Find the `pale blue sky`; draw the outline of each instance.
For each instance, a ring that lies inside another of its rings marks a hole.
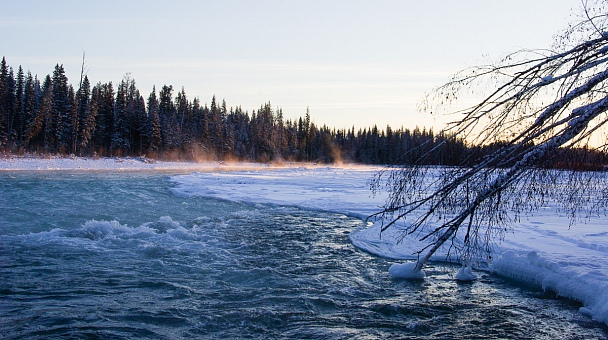
[[[357,1],[256,1],[252,0],[214,1],[138,1],[92,0],[56,1],[0,0],[0,52],[15,69],[20,65],[41,78],[52,72],[55,64],[64,64],[69,81],[76,86],[79,78],[82,53],[86,51],[86,64],[89,78],[94,82],[118,82],[129,72],[146,99],[154,85],[171,84],[178,90],[183,86],[189,98],[199,97],[203,103],[209,103],[212,96],[226,100],[228,106],[241,106],[250,112],[267,101],[282,108],[287,119],[303,116],[308,106],[315,123],[340,128],[353,126],[364,127],[373,125],[399,127],[429,126],[437,122],[416,111],[416,104],[426,92],[446,81],[449,75],[463,68],[494,59],[518,48],[549,48],[553,35],[571,20],[573,11],[580,7],[579,0],[525,0],[503,1],[477,0],[447,1]]]

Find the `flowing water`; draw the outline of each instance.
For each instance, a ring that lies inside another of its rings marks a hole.
[[[606,325],[593,322],[577,312],[578,304],[487,274],[473,283],[457,283],[454,279],[455,269],[439,264],[430,267],[424,281],[393,280],[386,271],[392,262],[358,250],[349,242],[348,233],[362,226],[362,221],[341,215],[301,210],[296,208],[235,203],[200,197],[180,197],[171,192],[170,174],[148,173],[0,173],[0,338],[138,338],[161,339],[188,338],[313,338],[323,339],[380,338],[535,338],[555,339],[604,338],[608,335]]]

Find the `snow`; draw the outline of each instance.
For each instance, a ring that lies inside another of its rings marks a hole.
[[[304,209],[330,211],[364,219],[379,210],[385,199],[385,195],[373,196],[369,189],[369,179],[381,168],[346,166],[336,167],[292,164],[285,167],[254,164],[240,164],[173,162],[161,162],[135,158],[106,158],[98,160],[77,157],[44,159],[11,157],[0,159],[0,172],[24,170],[123,170],[127,171],[146,170],[179,170],[181,174],[171,177],[175,185],[172,189],[175,194],[186,196],[202,196],[249,203],[296,206]],[[588,220],[569,227],[569,220],[554,207],[548,206],[541,208],[533,217],[523,218],[515,227],[494,249],[491,263],[473,259],[474,267],[467,266],[460,269],[455,275],[456,280],[470,281],[476,278],[474,271],[485,270],[555,292],[560,296],[580,301],[583,306],[579,311],[599,322],[608,323],[608,229],[604,219],[600,218]],[[424,247],[425,243],[419,241],[420,235],[410,235],[399,242],[401,236],[399,224],[380,234],[381,224],[369,222],[364,227],[352,232],[349,237],[355,246],[371,253],[398,260],[387,271],[397,278],[420,279],[427,275],[422,271],[415,270],[416,252]],[[444,261],[448,249],[440,249],[430,261]]]
[[[473,270],[471,266],[465,266],[463,265],[460,269],[455,276],[456,280],[464,282],[473,281],[477,279],[477,277],[473,272]]]
[[[397,278],[410,279],[422,279],[426,277],[425,272],[418,268],[416,268],[417,262],[408,262],[406,263],[400,263],[392,264],[389,268],[389,274]]]
[[[71,156],[72,157],[38,156],[18,156],[10,155],[2,157],[0,154],[0,171],[181,171],[213,171],[230,170],[235,168],[232,164],[221,162],[206,162],[202,163],[194,162],[174,162],[153,160],[145,157],[109,157],[93,159],[92,158]],[[246,163],[242,163],[238,165],[238,169],[249,168],[263,169],[273,167],[260,164]]]

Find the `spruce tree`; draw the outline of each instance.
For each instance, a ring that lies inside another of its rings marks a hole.
[[[137,88],[134,80],[129,87],[129,93],[127,106],[131,125],[130,133],[131,147],[131,153],[136,152],[141,155],[147,147],[144,143],[144,137],[146,130],[147,118],[148,120],[145,101],[139,90]]]
[[[154,86],[152,91],[149,96],[147,105],[148,107],[148,121],[146,131],[146,137],[148,140],[148,149],[155,152],[160,150],[162,146],[161,124],[159,114],[159,102],[156,96],[156,91]]]
[[[67,119],[64,120],[64,132],[66,140],[65,142],[66,146],[66,153],[68,150],[71,154],[75,154],[77,151],[79,125],[78,112],[78,105],[76,93],[71,83],[68,87],[68,110]]]
[[[97,103],[93,104],[90,83],[87,75],[85,75],[78,93],[78,118],[79,122],[78,139],[78,147],[80,151],[86,150],[92,139],[96,126],[96,118],[98,110]]]
[[[161,133],[164,149],[171,149],[175,146],[176,134],[175,130],[176,126],[175,111],[172,94],[173,90],[172,86],[163,85],[159,93],[159,114],[161,126]]]
[[[7,82],[8,78],[9,72],[8,66],[4,57],[0,63],[0,148],[6,148],[7,144],[8,136],[8,128],[9,106],[7,102],[8,96]]]
[[[111,152],[121,154],[130,148],[130,142],[129,137],[130,129],[127,108],[128,83],[126,79],[123,79],[119,85],[117,90],[114,108],[113,123],[113,128],[111,142]]]
[[[13,139],[15,144],[22,147],[24,129],[25,125],[24,120],[24,99],[25,77],[23,69],[20,65],[16,76],[15,103],[14,105],[15,109],[15,113],[13,125]]]
[[[92,95],[92,106],[97,107],[97,115],[95,121],[96,128],[93,134],[93,140],[94,144],[102,154],[104,150],[110,150],[112,137],[114,114],[114,91],[113,84],[110,82],[105,84],[99,83],[93,88]]]
[[[202,142],[202,129],[201,131],[202,123],[202,119],[203,113],[199,98],[195,97],[192,102],[190,106],[190,116],[189,127],[191,138],[191,142],[194,146],[198,148]]]
[[[42,128],[43,118],[38,119],[38,106],[37,104],[38,100],[36,92],[36,84],[30,72],[28,72],[25,82],[22,107],[23,109],[23,122],[24,128],[22,145],[27,147],[30,141],[39,134]]]
[[[66,151],[69,137],[68,125],[69,123],[68,118],[70,107],[68,100],[68,84],[63,65],[57,64],[53,73],[52,84],[52,102],[51,125],[50,127],[52,132],[49,142],[50,151],[62,153]]]
[[[287,155],[287,137],[285,129],[283,113],[282,109],[278,108],[276,111],[275,124],[275,135],[277,154],[280,158],[285,158]]]
[[[221,112],[217,104],[215,95],[214,95],[211,102],[209,116],[210,120],[209,121],[210,145],[211,148],[216,155],[219,155],[220,151],[222,148],[222,138],[223,132]]]
[[[37,115],[40,119],[42,123],[43,134],[42,139],[42,147],[45,152],[51,152],[51,145],[55,139],[55,132],[53,124],[53,84],[50,75],[47,75],[44,81],[42,88],[43,95],[41,103]]]
[[[5,80],[6,91],[5,92],[5,105],[7,114],[6,133],[7,141],[7,145],[9,149],[15,146],[16,133],[15,128],[15,122],[17,114],[16,109],[16,98],[15,94],[16,88],[16,82],[14,77],[14,73],[12,67],[9,67],[9,71],[7,76]]]
[[[177,94],[175,102],[176,118],[174,123],[175,125],[175,138],[176,136],[175,146],[180,148],[187,144],[191,142],[188,131],[188,123],[190,119],[190,105],[187,99],[184,88],[182,87],[181,91]]]

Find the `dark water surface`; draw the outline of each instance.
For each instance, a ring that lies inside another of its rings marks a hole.
[[[179,197],[171,193],[170,175],[146,173],[0,173],[0,338],[138,338],[161,339],[188,338],[313,338],[321,339],[430,338],[518,338],[565,339],[606,338],[607,328],[579,314],[577,304],[487,274],[473,283],[457,283],[454,279],[455,270],[442,265],[429,267],[425,281],[393,280],[386,271],[392,262],[358,250],[348,241],[349,232],[362,226],[362,221],[340,215],[300,210],[296,208],[241,204],[200,197]]]

